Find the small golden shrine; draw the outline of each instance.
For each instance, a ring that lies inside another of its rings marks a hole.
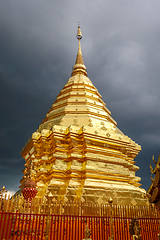
[[[139,168],[135,163],[134,159],[140,151],[141,147],[118,129],[116,121],[111,117],[111,113],[106,106],[100,94],[87,75],[87,71],[83,61],[80,41],[82,37],[80,26],[78,26],[77,38],[79,42],[78,51],[75,64],[70,78],[57,97],[37,131],[33,133],[31,137],[23,149],[21,153],[26,162],[25,167],[23,171],[24,175],[20,182],[21,184],[20,188],[24,188],[24,182],[29,178],[36,182],[38,192],[36,197],[40,198],[50,191],[56,200],[72,201],[74,200],[91,202],[100,204],[108,202],[109,197],[112,197],[115,204],[130,205],[145,205],[149,203],[145,197],[146,191],[140,187],[140,177],[135,176],[135,173]]]
[[[147,192],[147,196],[149,197],[149,202],[152,203],[154,203],[160,210],[160,154],[157,162],[156,162],[153,155],[152,159],[155,165],[154,170],[151,164],[150,162],[150,166],[151,174],[154,174],[155,175],[153,179],[152,175],[151,176],[151,180],[152,182]]]

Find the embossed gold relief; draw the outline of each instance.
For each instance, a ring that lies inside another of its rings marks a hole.
[[[118,129],[116,121],[111,117],[111,113],[106,106],[97,90],[87,76],[86,68],[84,65],[80,43],[81,33],[79,28],[78,33],[79,46],[75,65],[74,65],[71,77],[59,94],[55,102],[40,125],[38,130],[32,134],[31,138],[25,146],[21,153],[26,162],[25,167],[23,171],[24,175],[20,182],[21,184],[20,188],[23,188],[25,178],[30,177],[37,183],[38,192],[36,198],[42,197],[46,191],[50,191],[54,198],[66,201],[70,200],[91,201],[95,203],[102,202],[107,203],[109,197],[112,197],[115,203],[124,204],[132,204],[133,197],[137,204],[146,205],[148,201],[142,197],[142,193],[145,194],[144,190],[140,188],[140,178],[135,176],[135,172],[139,169],[135,164],[134,159],[141,149],[141,147]]]

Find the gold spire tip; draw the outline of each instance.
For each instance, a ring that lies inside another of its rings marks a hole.
[[[82,39],[82,35],[79,22],[78,23],[78,27],[77,36],[76,36],[78,40]]]

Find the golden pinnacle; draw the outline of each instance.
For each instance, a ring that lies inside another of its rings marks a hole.
[[[78,40],[82,39],[82,35],[79,23],[78,24],[77,37]]]

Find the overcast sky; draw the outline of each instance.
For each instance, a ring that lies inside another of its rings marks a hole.
[[[26,0],[0,0],[0,117],[0,187],[5,185],[8,191],[17,191],[19,186],[25,161],[20,155],[21,150],[31,135],[36,130],[59,93],[69,78],[75,61],[78,45],[76,38],[78,20],[80,24],[83,36],[82,43],[82,53],[89,77],[98,90],[121,130],[141,146],[142,150],[135,160],[140,169],[136,175],[141,177],[142,187],[147,190],[151,183],[149,164],[152,160],[152,155],[156,155],[154,160],[158,159],[160,147],[160,13],[160,0],[84,0],[78,1],[74,0]]]

